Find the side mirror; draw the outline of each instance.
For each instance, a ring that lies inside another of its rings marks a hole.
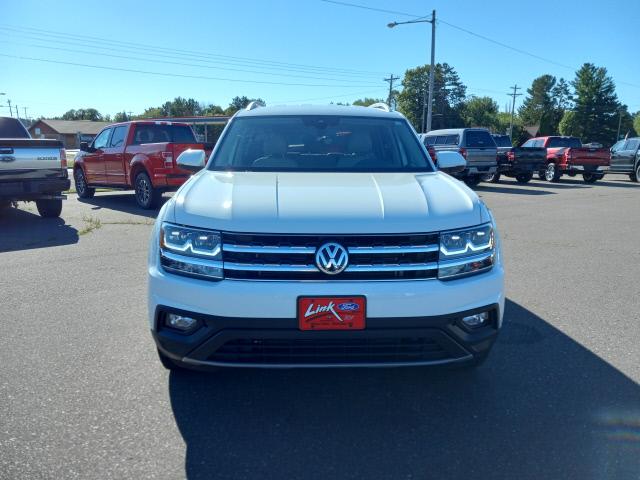
[[[463,171],[466,168],[467,164],[466,160],[460,153],[451,151],[440,151],[437,153],[438,161],[438,169],[447,173],[455,173]]]
[[[187,149],[181,153],[178,157],[176,162],[179,168],[180,168],[194,172],[201,170],[205,165],[205,151],[198,149]]]
[[[88,142],[81,142],[80,145],[80,150],[86,152],[90,151],[89,150],[89,146]]]

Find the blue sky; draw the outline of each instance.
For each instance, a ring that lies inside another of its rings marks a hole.
[[[318,0],[222,0],[200,1],[191,0],[50,2],[25,0],[4,3],[0,26],[0,80],[1,114],[7,115],[6,98],[30,116],[60,115],[70,108],[92,107],[109,114],[124,110],[138,112],[180,95],[226,106],[234,95],[264,98],[268,104],[349,101],[366,96],[386,97],[388,85],[381,79],[390,73],[401,76],[406,69],[429,62],[430,24],[405,25],[389,30],[386,23],[411,19],[406,16],[343,6]],[[490,95],[504,110],[510,85],[529,86],[534,77],[547,73],[572,80],[574,72],[570,67],[589,62],[606,67],[616,82],[618,97],[633,111],[640,110],[640,65],[637,59],[640,1],[616,0],[605,3],[588,0],[540,0],[533,2],[458,0],[344,0],[351,3],[425,16],[435,7],[439,19],[544,58],[553,63],[519,53],[468,34],[442,22],[437,25],[436,61],[452,64],[468,88],[468,94]],[[121,69],[109,70],[70,64],[82,64]],[[126,69],[164,74],[135,73]]]

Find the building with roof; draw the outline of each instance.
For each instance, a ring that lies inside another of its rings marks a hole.
[[[33,138],[42,139],[54,139],[62,141],[66,149],[75,149],[79,148],[81,142],[91,142],[98,133],[112,122],[106,122],[82,120],[55,120],[41,119],[32,124],[28,129]]]

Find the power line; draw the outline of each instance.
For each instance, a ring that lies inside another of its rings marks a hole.
[[[116,41],[98,37],[65,33],[27,27],[17,27],[4,24],[0,28],[15,32],[25,32],[35,35],[62,38],[68,40],[72,39],[101,43],[113,46],[122,46],[135,48],[136,52],[143,50],[147,50],[178,53],[183,56],[185,55],[203,58],[231,60],[235,62],[239,62],[252,63],[256,65],[280,67],[278,68],[291,67],[298,69],[308,69],[313,70],[341,72],[347,74],[354,74],[377,75],[385,72],[366,71],[360,70],[284,62],[273,60],[257,59],[251,58],[217,54],[213,54],[206,52],[177,49],[135,42]]]
[[[375,90],[370,90],[362,92],[356,93],[357,92],[346,94],[336,95],[321,97],[310,98],[293,100],[281,101],[276,101],[270,103],[272,104],[276,104],[297,103],[313,101],[324,100],[330,100],[338,98],[352,97],[370,94],[374,94],[380,92],[379,88]]]
[[[113,67],[75,62],[62,61],[32,57],[13,55],[9,55],[0,53],[1,57],[41,62],[105,70],[119,71],[133,73],[153,75],[167,77],[188,78],[221,81],[227,81],[233,83],[242,83],[261,84],[291,86],[318,87],[353,88],[372,87],[376,85],[350,85],[328,84],[316,84],[294,83],[254,80],[247,80],[219,77],[213,77],[201,75],[195,75],[150,71],[117,67]]]
[[[346,79],[339,79],[328,77],[323,77],[269,72],[250,70],[220,67],[209,65],[200,65],[196,64],[164,60],[151,59],[147,58],[113,54],[101,52],[100,56],[115,58],[166,64],[210,69],[231,71],[285,77],[303,78],[328,81],[353,81]],[[19,45],[43,49],[93,55],[96,53],[90,51],[48,46],[44,45],[28,44],[19,44]],[[4,40],[0,40],[1,43],[18,44],[18,43]]]
[[[575,71],[579,70],[574,66],[566,65],[516,47],[512,46],[477,33],[444,20],[441,17],[438,22],[476,37],[516,52],[548,63]],[[332,0],[319,0],[323,2],[357,8],[401,15],[415,17],[416,20],[426,18],[425,16],[419,16],[405,12],[392,11],[374,8],[352,3]],[[617,83],[638,88],[640,88],[640,85],[622,81],[618,81]]]

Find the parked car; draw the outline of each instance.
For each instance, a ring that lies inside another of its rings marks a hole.
[[[35,201],[38,212],[43,217],[56,217],[60,216],[62,209],[63,192],[70,188],[70,181],[68,176],[65,151],[61,142],[54,140],[32,139],[28,132],[19,120],[14,118],[0,117],[0,209],[8,208],[17,201]]]
[[[547,149],[546,167],[539,170],[539,178],[552,182],[557,182],[564,173],[574,177],[581,172],[585,183],[593,183],[602,178],[609,168],[610,160],[610,153],[607,148],[583,147],[579,138],[566,136],[549,136],[529,139],[521,146],[526,147],[542,147]]]
[[[546,149],[538,147],[513,147],[510,137],[507,135],[499,135],[492,135],[497,146],[497,155],[498,169],[496,173],[485,176],[483,180],[489,182],[498,183],[502,174],[508,177],[515,178],[517,182],[525,184],[529,182],[532,178],[534,173],[545,167],[546,161]]]
[[[434,146],[426,141],[426,134],[422,133],[421,134],[417,134],[420,140],[425,146],[435,166],[437,167],[437,155]]]
[[[482,128],[462,128],[456,129],[434,130],[426,133],[423,139],[425,145],[432,146],[438,156],[440,151],[457,151],[466,159],[467,165],[464,170],[454,175],[470,186],[476,186],[481,180],[483,176],[494,174],[497,170],[497,147],[489,131]]]
[[[408,121],[400,113],[369,107],[260,107],[251,105],[231,118],[206,165],[203,150],[187,150],[177,158],[180,168],[200,170],[161,208],[151,237],[148,270],[149,323],[163,365],[170,370],[185,367],[340,367],[442,365],[477,365],[485,359],[502,325],[505,300],[500,242],[492,214],[476,194],[445,173],[435,170]],[[438,162],[441,170],[463,168],[466,162],[457,151],[439,151]]]
[[[197,142],[193,131],[188,124],[165,121],[132,121],[107,126],[96,136],[91,144],[81,143],[81,151],[76,157],[73,170],[77,193],[80,198],[90,198],[94,196],[96,187],[134,189],[136,201],[140,207],[147,209],[157,208],[163,192],[175,190],[189,178],[191,172],[177,167],[175,160],[180,153],[188,149],[204,149],[205,145]]]
[[[609,173],[623,174],[627,174],[633,182],[640,182],[640,154],[639,150],[640,144],[640,136],[619,141],[611,147],[611,159]]]

